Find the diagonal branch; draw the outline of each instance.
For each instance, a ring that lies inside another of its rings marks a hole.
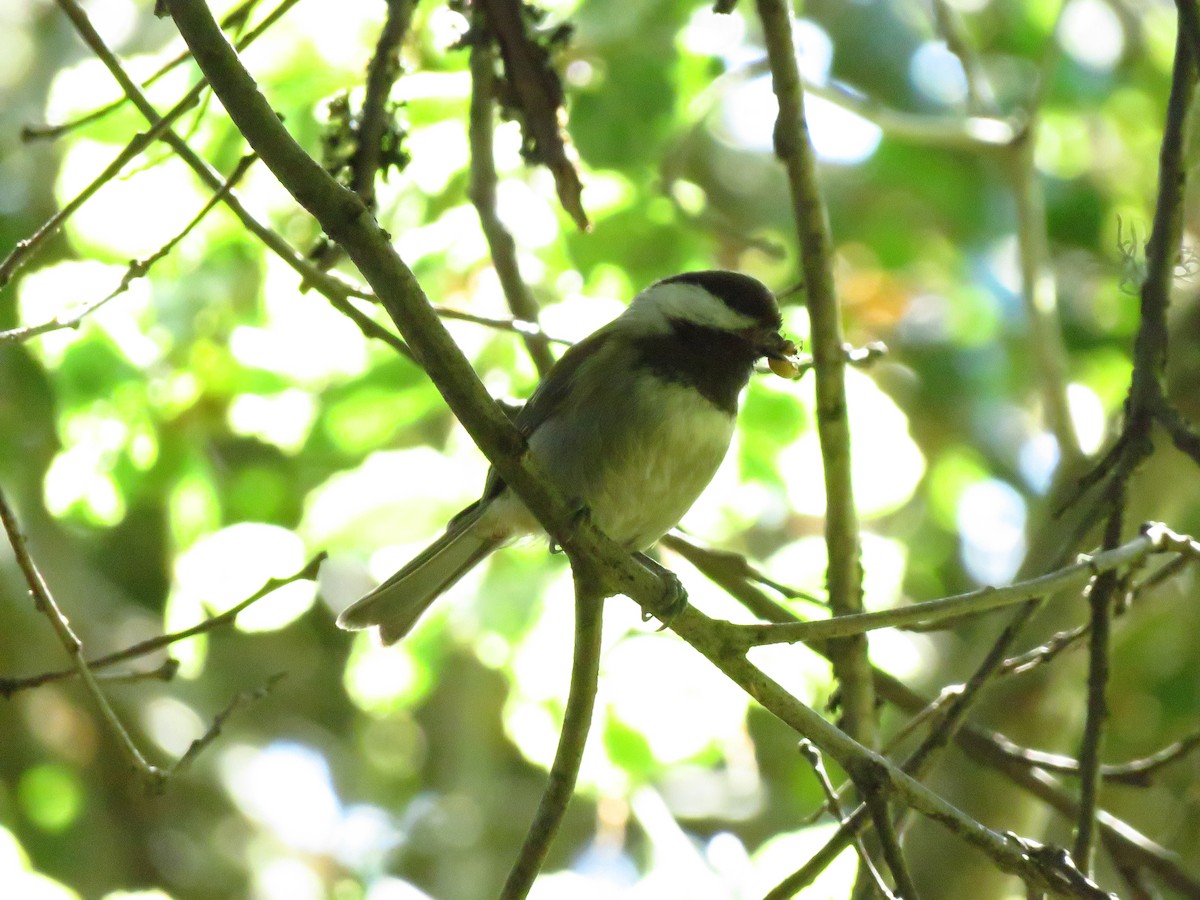
[[[129,98],[124,96],[70,120],[54,124],[28,125],[21,129],[21,141],[54,140],[70,132],[99,120],[123,107]],[[221,19],[220,26],[224,32],[242,28],[261,0],[244,0]],[[149,88],[167,74],[190,59],[190,54],[185,50],[163,64],[139,85],[144,89]],[[270,13],[255,30],[260,32],[263,28],[276,20],[299,0],[282,0],[278,7]]]
[[[1017,874],[1037,889],[1061,891],[1077,897],[1099,898],[1108,896],[1062,864],[1062,859],[986,828],[849,736],[791,695],[720,639],[717,623],[693,608],[671,609],[679,591],[595,529],[548,482],[515,429],[490,397],[435,315],[416,280],[357,196],[338,185],[290,136],[223,37],[203,0],[165,0],[166,6],[229,115],[261,158],[293,195],[343,247],[381,299],[456,416],[505,480],[573,561],[602,582],[604,593],[625,593],[653,615],[667,619],[678,634],[769,711],[834,758],[858,783],[871,784],[945,827],[992,858],[1001,869]]]
[[[148,257],[131,262],[116,288],[104,297],[84,302],[66,314],[61,314],[44,322],[0,332],[0,343],[25,341],[41,334],[68,328],[78,328],[84,318],[127,290],[136,279],[144,277],[154,264],[169,254],[179,242],[191,232],[214,207],[224,199],[256,159],[252,154],[243,158],[229,176],[184,228]]]
[[[847,817],[839,796],[829,776],[819,751],[809,740],[800,740],[799,751],[813,770],[826,797],[826,807],[841,824]],[[896,896],[889,890],[881,874],[871,858],[860,836],[856,834],[853,842],[861,864],[874,884],[877,894],[886,900],[896,900]]]
[[[75,0],[56,0],[87,45],[105,65],[133,104],[152,126],[146,134],[164,140],[186,165],[213,191],[219,191],[224,179],[169,127],[185,111],[194,106],[207,84],[204,80],[199,82],[168,112],[161,116],[125,71],[92,24],[86,13]],[[223,202],[247,228],[301,276],[303,282],[313,284],[334,307],[355,322],[365,336],[382,340],[411,360],[412,355],[406,344],[359,310],[349,300],[350,292],[339,280],[317,269],[280,236],[249,213],[234,192],[225,192]],[[23,242],[0,266],[0,288],[52,225],[55,229],[91,195],[119,172],[121,167],[136,155],[128,148],[107,169],[54,217],[28,242]],[[268,18],[238,42],[239,48],[244,48],[257,38],[274,18]],[[279,15],[290,5],[285,1],[273,12],[272,17]]]
[[[103,669],[122,662],[150,654],[178,642],[233,623],[239,614],[247,608],[280,588],[295,581],[316,579],[320,565],[328,555],[323,551],[314,556],[301,570],[282,578],[271,578],[253,594],[222,613],[212,616],[188,628],[154,637],[106,655],[88,660],[87,665],[91,670]],[[45,684],[70,678],[77,674],[77,669],[65,669],[22,678],[0,678],[0,697],[7,698],[17,691],[38,687]]]
[[[148,763],[101,689],[84,656],[83,644],[74,632],[52,596],[30,553],[14,513],[0,491],[0,519],[26,581],[36,609],[48,618],[58,639],[71,659],[72,664],[118,742],[131,768],[138,777],[147,793],[160,793],[165,784],[167,772]]]

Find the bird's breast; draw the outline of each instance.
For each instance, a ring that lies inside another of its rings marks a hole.
[[[602,426],[607,431],[595,444],[606,448],[593,459],[593,471],[580,474],[581,496],[590,509],[595,523],[616,541],[632,549],[646,549],[681,519],[711,480],[728,450],[735,420],[689,386],[658,381],[640,391],[635,390]]]
[[[714,476],[728,449],[734,428],[734,416],[688,384],[662,380],[633,366],[607,368],[612,374],[603,378],[588,371],[572,385],[572,398],[536,426],[529,438],[530,449],[566,498],[585,504],[595,524],[618,543],[633,550],[646,550],[682,518]],[[537,522],[515,495],[506,488],[490,505],[479,524],[496,540],[540,530]]]

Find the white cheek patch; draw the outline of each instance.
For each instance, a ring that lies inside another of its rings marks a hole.
[[[753,327],[758,324],[753,318],[738,312],[700,286],[681,282],[654,285],[639,294],[622,317],[629,321],[641,323],[648,331],[663,331],[668,329],[670,320],[681,320],[724,331],[736,331]]]

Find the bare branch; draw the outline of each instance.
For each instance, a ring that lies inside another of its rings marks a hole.
[[[1134,787],[1150,787],[1153,783],[1152,777],[1162,769],[1185,758],[1200,746],[1200,729],[1146,757],[1119,764],[1101,765],[1099,772],[1104,781]],[[1081,772],[1081,761],[1059,754],[1049,753],[1020,746],[1000,735],[993,734],[992,739],[1003,754],[1028,766],[1063,775],[1079,776]]]
[[[1093,871],[1095,849],[1098,838],[1097,812],[1099,807],[1101,758],[1108,712],[1107,693],[1109,676],[1112,605],[1120,580],[1115,570],[1110,570],[1099,575],[1089,587],[1088,597],[1091,610],[1090,627],[1087,710],[1080,752],[1080,810],[1073,851],[1076,864],[1089,874]],[[1109,516],[1104,539],[1106,547],[1114,547],[1119,543],[1123,520],[1124,496],[1116,498]]]
[[[215,716],[212,723],[205,733],[193,741],[181,757],[175,762],[170,771],[171,776],[177,775],[191,766],[200,753],[220,737],[224,724],[239,708],[264,698],[286,674],[281,672],[271,676],[263,686],[253,690],[238,692],[226,707]]]
[[[196,154],[187,143],[168,126],[194,104],[208,83],[202,80],[162,118],[129,76],[95,29],[84,11],[75,0],[56,0],[89,47],[105,65],[134,105],[152,126],[149,133],[164,140],[179,157],[213,192],[220,189],[223,179],[210,165]],[[353,320],[365,336],[383,341],[411,360],[413,355],[406,344],[353,306],[348,299],[349,294],[339,280],[317,269],[272,229],[255,219],[241,203],[234,192],[228,191],[222,200],[245,226],[301,276],[302,282],[313,284],[334,307]],[[115,175],[116,171],[107,175],[103,174],[67,207],[77,208],[89,194]],[[269,23],[265,21],[239,41],[239,47],[245,47],[263,32]],[[0,265],[0,287],[4,284],[4,267],[7,261]],[[274,12],[282,16],[285,3]],[[65,218],[63,209],[54,219]]]
[[[599,580],[589,574],[587,562],[572,560],[575,589],[575,617],[574,653],[570,684],[558,746],[545,789],[532,823],[500,895],[503,900],[517,900],[526,896],[544,861],[573,793],[592,719],[598,685],[604,591]]]
[[[74,667],[125,755],[130,766],[148,793],[160,793],[168,776],[163,770],[148,763],[104,694],[83,655],[83,646],[54,600],[31,555],[16,518],[2,491],[0,491],[0,518],[27,584],[36,609],[48,618],[55,633],[71,660]]]
[[[960,12],[946,0],[932,0],[935,22],[949,50],[957,56],[963,67],[967,89],[968,108],[974,112],[993,112],[996,108],[996,99],[994,91],[983,64],[968,34]]]
[[[845,355],[839,306],[834,287],[831,260],[832,246],[825,206],[817,185],[815,155],[808,136],[803,93],[794,46],[790,7],[785,0],[757,0],[779,112],[774,131],[775,151],[787,174],[801,256],[815,363],[817,418],[827,500],[825,534],[828,553],[827,585],[831,610],[840,616],[862,611],[862,580],[858,526],[851,471],[850,438],[844,379]],[[842,707],[846,732],[868,747],[876,743],[875,711],[866,638],[858,635],[831,649],[834,672],[841,686]]]
[[[0,332],[0,343],[24,341],[41,334],[68,328],[78,328],[84,318],[127,290],[134,280],[145,276],[154,264],[169,254],[180,241],[190,233],[211,210],[227,196],[229,192],[249,168],[256,158],[252,154],[243,158],[217,191],[185,227],[155,252],[144,259],[131,262],[116,288],[104,297],[80,304],[68,313],[60,314],[52,319],[41,323]]]
[[[819,750],[807,739],[800,741],[798,750],[812,768],[826,797],[826,806],[841,824],[846,820],[846,815],[839,796],[826,770]],[[853,841],[862,866],[874,883],[878,893],[887,900],[896,900],[896,896],[890,891],[877,867],[875,866],[860,837],[856,834]]]
[[[510,310],[518,319],[537,324],[538,306],[520,273],[515,241],[499,217],[496,204],[497,176],[494,163],[494,55],[486,29],[486,16],[483,5],[474,6],[473,27],[476,33],[471,48],[470,65],[472,88],[469,117],[470,173],[469,195],[479,217],[495,270]],[[554,359],[544,336],[526,335],[523,339],[539,373],[543,375],[554,365]]]
[[[562,88],[557,75],[549,66],[545,50],[530,38],[519,0],[480,0],[490,32],[499,44],[511,105],[519,111],[527,156],[545,165],[553,175],[560,203],[581,230],[587,230],[589,223],[581,201],[582,188],[572,148],[564,125],[566,116]]]
[[[314,580],[327,554],[323,551],[315,556],[301,569],[289,576],[270,579],[256,592],[224,612],[210,617],[188,628],[154,637],[98,658],[87,660],[86,665],[93,670],[101,669],[126,661],[147,655],[181,641],[233,623],[242,611],[285,585],[302,580]],[[41,686],[45,684],[70,678],[77,674],[77,669],[65,669],[22,678],[10,678],[0,679],[0,696],[7,698],[17,691]]]
[[[1082,588],[1091,578],[1100,573],[1140,564],[1152,553],[1181,552],[1194,559],[1200,548],[1192,539],[1177,535],[1160,525],[1145,526],[1142,534],[1119,547],[1084,557],[1075,563],[1050,573],[1003,587],[987,587],[963,594],[881,611],[838,616],[828,619],[784,624],[726,625],[726,639],[739,648],[769,644],[830,639],[885,627],[896,627],[926,623],[985,612],[1029,601],[1059,591]]]
[[[52,140],[99,120],[119,109],[128,101],[128,97],[122,97],[71,120],[53,125],[27,125],[21,129],[21,139],[26,142],[41,140]],[[242,28],[261,0],[244,0],[221,20],[220,27],[225,31]],[[142,89],[148,88],[181,64],[190,59],[190,54],[185,50],[163,64],[140,84]],[[276,20],[299,0],[285,0],[267,16],[256,30],[260,32]]]
[[[734,587],[747,584],[760,584],[770,588],[789,600],[800,599],[827,608],[827,601],[806,591],[784,585],[771,579],[748,561],[746,557],[737,553],[704,545],[678,531],[672,531],[660,540],[660,544],[678,554],[703,571],[710,580],[731,593]]]

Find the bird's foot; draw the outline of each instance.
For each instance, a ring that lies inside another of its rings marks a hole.
[[[663,586],[663,603],[661,612],[651,612],[644,610],[642,616],[644,622],[652,618],[658,618],[662,624],[658,631],[666,629],[686,608],[688,604],[687,592],[678,576],[644,553],[637,553],[636,557],[640,563],[658,577]]]
[[[581,498],[572,498],[568,501],[571,508],[571,519],[565,536],[569,541],[581,526],[590,520],[591,516],[590,509]],[[552,554],[560,554],[564,552],[562,544],[551,536],[549,549]]]

